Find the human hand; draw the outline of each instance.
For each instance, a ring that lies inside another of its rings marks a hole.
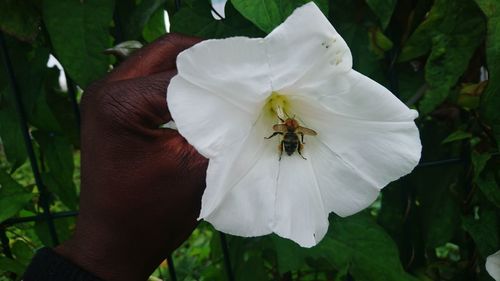
[[[158,127],[171,120],[165,100],[165,94],[169,81],[176,73],[175,59],[181,51],[199,42],[199,39],[177,35],[168,35],[138,51],[101,81],[95,83],[85,91],[81,105],[82,116],[81,161],[82,188],[80,198],[80,211],[74,236],[54,250],[86,270],[105,280],[145,280],[164,258],[185,240],[196,226],[205,182],[205,172],[208,161],[196,152],[177,131]]]

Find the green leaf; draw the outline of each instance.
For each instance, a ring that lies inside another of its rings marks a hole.
[[[425,94],[419,106],[421,113],[425,115],[431,112],[449,96],[451,88],[455,85],[460,77],[466,69],[469,63],[469,60],[478,44],[479,36],[475,36],[471,35],[474,41],[464,42],[470,44],[467,46],[463,45],[457,41],[452,37],[448,37],[444,36],[436,36],[433,41],[433,46],[425,68],[426,72],[426,80],[429,84],[429,88]]]
[[[40,97],[43,81],[47,67],[46,66],[49,55],[48,49],[21,42],[10,37],[6,37],[6,42],[8,54],[12,65],[14,74],[26,115],[28,121],[39,120],[33,117],[34,109],[40,105],[36,102]],[[13,89],[8,80],[3,66],[0,71],[0,137],[4,146],[7,159],[11,165],[11,171],[15,170],[24,163],[27,157],[25,145],[21,129],[21,125],[16,108]],[[2,65],[5,63],[1,57],[0,62]]]
[[[496,207],[500,208],[500,186],[499,182],[496,178],[500,178],[498,171],[496,171],[496,177],[495,174],[495,170],[486,172],[475,180],[481,191],[489,201],[495,205]]]
[[[62,132],[62,129],[52,110],[51,109],[48,104],[47,97],[48,96],[47,89],[40,89],[41,94],[37,97],[35,105],[29,119],[31,125],[39,129],[52,132]],[[70,110],[72,108],[67,106],[66,110]]]
[[[384,85],[387,80],[381,63],[382,55],[380,47],[376,47],[376,29],[369,23],[375,20],[374,16],[367,5],[363,1],[357,0],[341,0],[332,2],[331,12],[334,26],[341,36],[344,38],[351,50],[353,61],[353,68],[358,71]],[[360,15],[361,21],[357,17],[353,17],[350,13],[344,11],[355,11]]]
[[[171,17],[177,12],[176,7],[176,0],[166,0],[165,6],[167,11],[169,15],[169,17]]]
[[[406,190],[402,180],[394,182],[383,188],[382,195],[382,200],[381,209],[378,215],[377,219],[380,225],[382,225],[387,232],[393,237],[399,236],[400,232],[404,230],[403,226],[406,218],[405,217],[406,210],[408,209],[409,199],[409,195],[404,193],[410,192]]]
[[[262,280],[267,280],[268,278],[266,270],[265,263],[264,259],[262,258],[262,254],[257,253],[257,254],[248,255],[245,259],[244,263],[240,263],[235,270],[235,280],[247,281]]]
[[[407,61],[422,56],[432,50],[425,66],[426,72],[426,78],[429,88],[419,106],[421,113],[428,114],[447,98],[452,88],[465,71],[473,54],[483,39],[485,28],[483,17],[479,9],[471,0],[437,0],[429,13],[427,18],[412,35],[402,50],[399,61]]]
[[[144,0],[140,1],[132,0],[128,0],[124,1],[122,0],[117,2],[117,9],[120,13],[120,19],[124,38],[121,37],[122,41],[131,40],[135,40],[139,39],[142,34],[144,29],[151,20],[156,13],[157,15],[160,10],[163,12],[163,6],[166,0]]]
[[[13,171],[16,169],[26,161],[27,155],[18,116],[11,99],[6,96],[12,94],[6,89],[0,90],[0,139],[4,149],[7,159],[11,165]]]
[[[474,181],[488,200],[496,206],[500,208],[500,185],[499,183],[500,173],[498,169],[495,165],[494,161],[488,162],[493,156],[489,153],[479,153],[474,150],[471,154],[471,159],[474,169],[474,175],[473,179]],[[486,166],[489,162],[491,165]]]
[[[483,116],[492,128],[497,142],[498,147],[500,150],[500,112],[498,109],[500,106],[500,64],[498,63],[500,60],[500,3],[496,0],[475,0],[487,18],[487,27],[486,50],[487,64],[489,80],[486,90],[481,100],[481,111]]]
[[[75,218],[71,217],[69,218],[65,218],[54,220],[54,225],[60,242],[68,240],[71,236],[75,227]],[[48,246],[54,246],[52,241],[52,237],[49,230],[48,223],[45,221],[36,221],[34,227],[34,231],[37,237],[39,238],[43,245]]]
[[[77,199],[76,188],[73,179],[74,166],[73,159],[73,148],[66,138],[41,131],[36,131],[32,133],[39,144],[46,161],[49,171],[43,174],[43,179],[49,190],[55,193],[68,208],[72,209],[76,209],[77,203]]]
[[[480,254],[484,258],[485,258],[498,250],[500,246],[499,241],[500,243],[498,230],[500,229],[498,223],[498,217],[494,210],[487,208],[479,208],[477,216],[469,215],[471,216],[462,217],[462,225],[465,230],[470,234],[476,244]]]
[[[12,245],[12,252],[16,260],[17,261],[25,266],[27,266],[31,260],[32,257],[34,253],[33,249],[25,242],[21,240],[15,240],[15,241]]]
[[[41,16],[37,8],[38,1],[32,0],[25,0],[21,1],[15,0],[4,0],[0,2],[0,30],[15,37],[20,40],[28,42],[33,42],[40,30]]]
[[[171,32],[179,33],[196,36],[204,38],[224,38],[234,36],[238,36],[260,37],[264,35],[260,30],[256,28],[253,24],[241,16],[234,8],[232,4],[228,2],[225,7],[225,19],[217,20],[212,16],[209,1],[183,1],[183,6],[171,19]]]
[[[291,0],[287,1],[273,0],[261,0],[257,1],[253,0],[231,0],[231,2],[238,11],[246,18],[252,22],[263,31],[267,33],[271,32],[274,28],[280,24],[298,7],[299,7],[311,1],[309,0]],[[316,0],[315,2],[322,10],[325,15],[328,15],[328,1],[322,0]]]
[[[246,18],[254,23],[258,27],[262,30],[267,33],[271,32],[274,28],[280,24],[286,18],[281,13],[279,5],[276,1],[263,0],[259,1],[239,0],[231,0],[231,2],[240,13]]]
[[[20,276],[24,273],[25,269],[26,269],[24,265],[15,260],[8,258],[0,256],[0,274],[2,270],[5,271],[14,273],[19,276]]]
[[[47,67],[47,63],[49,56],[49,49],[39,46],[35,46],[6,37],[6,42],[15,77],[27,116],[29,120],[41,91],[43,80]],[[14,104],[13,94],[10,92],[4,96]]]
[[[163,35],[166,34],[165,23],[165,19],[164,15],[165,11],[162,9],[158,9],[151,17],[147,24],[145,26],[142,32],[143,37],[147,42],[151,42]]]
[[[263,249],[272,247],[272,241],[267,237],[262,237],[251,239],[247,239],[240,237],[226,235],[226,239],[229,251],[231,263],[234,271],[235,279],[238,280],[268,280],[267,275]],[[214,250],[212,249],[212,253],[216,253],[216,257],[222,258],[221,248],[219,236],[221,234],[216,234],[212,239],[216,239],[219,241],[212,241],[212,245],[219,249]]]
[[[56,123],[52,125],[58,129],[52,129],[52,131],[64,134],[71,142],[74,146],[79,147],[80,135],[79,128],[76,115],[67,92],[60,92],[58,81],[60,71],[55,67],[49,70],[45,78],[45,86],[43,90],[43,96],[44,98],[39,101],[39,104],[46,104],[46,109],[50,111],[50,121]],[[50,130],[45,122],[43,126],[37,124],[37,128],[42,129],[49,132]]]
[[[109,32],[109,27],[112,19],[114,4],[114,0],[88,0],[84,1],[74,0],[43,0],[43,19],[48,31],[56,56],[61,63],[68,74],[80,87],[85,87],[105,74],[109,67],[109,58],[102,52],[111,46],[111,42]]]
[[[15,215],[32,199],[32,194],[24,189],[21,185],[14,180],[4,171],[0,169],[0,223],[11,217]]]
[[[373,28],[371,33],[371,41],[373,44],[372,48],[375,48],[379,50],[383,53],[385,51],[387,51],[393,48],[393,44],[391,40],[383,34],[381,30],[377,28]]]
[[[272,240],[276,250],[277,256],[278,269],[280,274],[282,275],[287,272],[300,269],[304,265],[306,256],[304,250],[299,246],[293,242],[289,240],[273,235]]]
[[[410,106],[417,102],[421,94],[425,91],[426,85],[423,69],[415,69],[409,64],[397,64],[395,70],[398,74],[399,86],[399,95],[400,99]]]
[[[477,179],[481,173],[484,169],[489,160],[491,159],[492,155],[489,153],[483,153],[481,154],[475,151],[474,150],[471,154],[471,159],[474,169],[474,179]]]
[[[57,196],[61,201],[64,205],[66,205],[69,209],[73,210],[77,208],[77,204],[78,198],[76,191],[76,187],[73,182],[66,178],[65,178],[56,171],[49,172],[43,173],[41,175],[44,183],[47,187],[49,191],[57,195]]]
[[[393,281],[415,280],[417,279],[405,272],[400,262],[398,250],[393,241],[381,227],[377,225],[373,218],[366,213],[361,213],[345,218],[335,218],[331,223],[329,232],[322,242],[315,247],[311,249],[315,257],[326,257],[328,260],[336,269],[341,270],[349,265],[349,271],[355,280],[388,281]]]
[[[459,198],[456,197],[453,187],[460,183],[457,175],[462,172],[462,165],[449,165],[424,168],[415,171],[411,176],[412,183],[416,185],[418,194],[417,199],[419,203],[420,218],[422,221],[422,233],[425,240],[425,245],[427,249],[433,249],[450,241],[458,227],[458,223],[460,219],[460,211]]]
[[[367,3],[380,20],[383,29],[385,29],[389,23],[393,13],[395,7],[397,2],[397,0],[366,0]]]
[[[472,41],[478,38],[463,38],[471,35],[484,34],[484,23],[476,5],[467,0],[436,0],[431,10],[426,18],[413,33],[405,44],[399,57],[399,61],[408,61],[424,55],[430,51],[432,47],[434,37],[441,35],[455,36],[463,41]]]
[[[462,83],[457,100],[457,104],[462,107],[466,109],[477,109],[480,104],[480,97],[484,92],[485,89],[488,82],[487,80],[476,83]]]
[[[456,131],[451,134],[442,141],[442,144],[445,144],[461,140],[468,139],[472,137],[472,134],[468,132],[465,132],[461,130],[457,130],[459,131]]]

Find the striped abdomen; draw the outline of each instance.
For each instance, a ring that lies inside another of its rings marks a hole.
[[[296,133],[290,132],[286,132],[283,138],[283,146],[285,151],[289,156],[293,154],[297,149],[299,143],[299,139]]]

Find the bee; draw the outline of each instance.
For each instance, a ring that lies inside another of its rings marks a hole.
[[[302,154],[304,144],[304,135],[314,136],[318,133],[311,129],[300,126],[298,122],[293,118],[288,118],[284,120],[280,118],[283,123],[279,124],[275,124],[273,127],[274,133],[264,139],[269,139],[277,135],[282,135],[283,138],[279,146],[280,153],[279,160],[280,160],[284,150],[289,157],[296,151],[298,152],[301,157],[305,160],[306,159]]]

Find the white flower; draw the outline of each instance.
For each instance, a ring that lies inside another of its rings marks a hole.
[[[411,171],[419,161],[421,149],[418,130],[413,122],[418,112],[409,109],[382,86],[352,69],[352,59],[349,47],[312,1],[296,10],[291,16],[266,37],[254,39],[243,37],[204,41],[181,53],[177,58],[178,75],[170,82],[167,99],[171,114],[180,132],[201,154],[210,159],[200,218],[212,223],[217,230],[240,236],[258,236],[273,233],[292,240],[305,247],[314,246],[323,238],[328,228],[328,213],[333,212],[341,216],[349,216],[369,206],[376,198],[381,188]],[[283,136],[264,139],[274,132],[273,125],[293,116],[301,126],[317,131],[317,136],[305,135],[303,151],[304,160],[296,150],[289,156],[284,151],[281,161],[279,147]]]
[[[497,252],[487,257],[485,266],[487,271],[490,275],[495,281],[500,281],[500,251],[497,251]]]

